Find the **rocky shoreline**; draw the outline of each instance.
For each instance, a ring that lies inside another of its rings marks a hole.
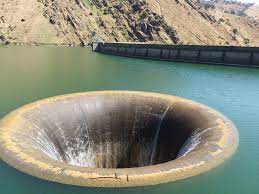
[[[10,42],[4,35],[0,34],[0,45],[6,45],[10,44]]]

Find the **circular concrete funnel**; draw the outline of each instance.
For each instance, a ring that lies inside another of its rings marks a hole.
[[[25,173],[47,180],[68,184],[84,186],[105,187],[118,187],[150,185],[174,181],[197,175],[209,170],[218,165],[231,156],[237,148],[238,142],[238,132],[231,121],[218,112],[201,104],[178,97],[153,93],[122,91],[100,91],[65,95],[50,98],[26,105],[10,113],[0,121],[0,157],[10,165]]]

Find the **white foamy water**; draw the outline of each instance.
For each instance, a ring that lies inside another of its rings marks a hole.
[[[178,153],[177,158],[182,157],[186,155],[195,149],[201,142],[201,135],[202,135],[212,129],[216,127],[215,125],[214,127],[212,127],[202,130],[199,129],[195,130],[195,131],[185,142],[181,148]]]
[[[169,105],[166,110],[164,112],[159,121],[159,122],[156,132],[155,137],[153,143],[152,153],[151,154],[150,165],[154,164],[153,163],[156,151],[157,143],[161,128],[161,125],[165,116],[168,111],[170,107]]]

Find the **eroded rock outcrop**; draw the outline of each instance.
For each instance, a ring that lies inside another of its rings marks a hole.
[[[115,41],[122,41],[121,39],[128,41],[140,41],[142,42],[153,41],[177,43],[179,39],[175,30],[167,24],[163,18],[149,9],[145,1],[134,0],[130,0],[122,2],[113,0],[113,1],[94,0],[88,1],[87,5],[85,1],[77,0],[73,1],[69,0],[39,0],[44,6],[44,15],[55,28],[59,31],[58,36],[66,36],[66,34],[74,34],[78,39],[81,45],[85,45],[89,43],[89,40],[92,40],[94,35],[98,39],[108,40],[103,34],[107,34],[109,30],[112,37],[113,35]],[[92,21],[87,22],[87,18],[88,14],[92,16]],[[107,22],[107,18],[115,22],[112,24]],[[117,33],[122,31],[121,36]],[[96,26],[92,25],[92,30],[91,27],[91,22]],[[91,9],[93,12],[89,12]]]
[[[6,0],[0,4],[0,31],[12,44],[31,44],[86,45],[93,41],[103,41],[112,42],[116,41],[127,42],[147,42],[177,44],[189,44],[222,45],[227,43],[231,45],[259,45],[259,39],[258,34],[259,26],[255,16],[256,12],[256,7],[247,11],[248,16],[238,16],[234,14],[223,13],[217,6],[214,10],[211,7],[207,8],[197,0],[176,0],[172,1],[158,0],[127,0],[123,1],[113,0],[29,0]],[[237,28],[239,33],[234,38],[232,31]]]

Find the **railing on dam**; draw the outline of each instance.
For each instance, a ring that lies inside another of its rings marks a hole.
[[[184,62],[202,63],[223,64],[229,65],[244,66],[259,67],[259,47],[249,47],[227,46],[218,46],[184,45],[177,45],[155,44],[128,43],[115,43],[97,42],[93,42],[92,47],[93,51],[108,54],[124,56],[142,58],[154,59],[175,61]]]

